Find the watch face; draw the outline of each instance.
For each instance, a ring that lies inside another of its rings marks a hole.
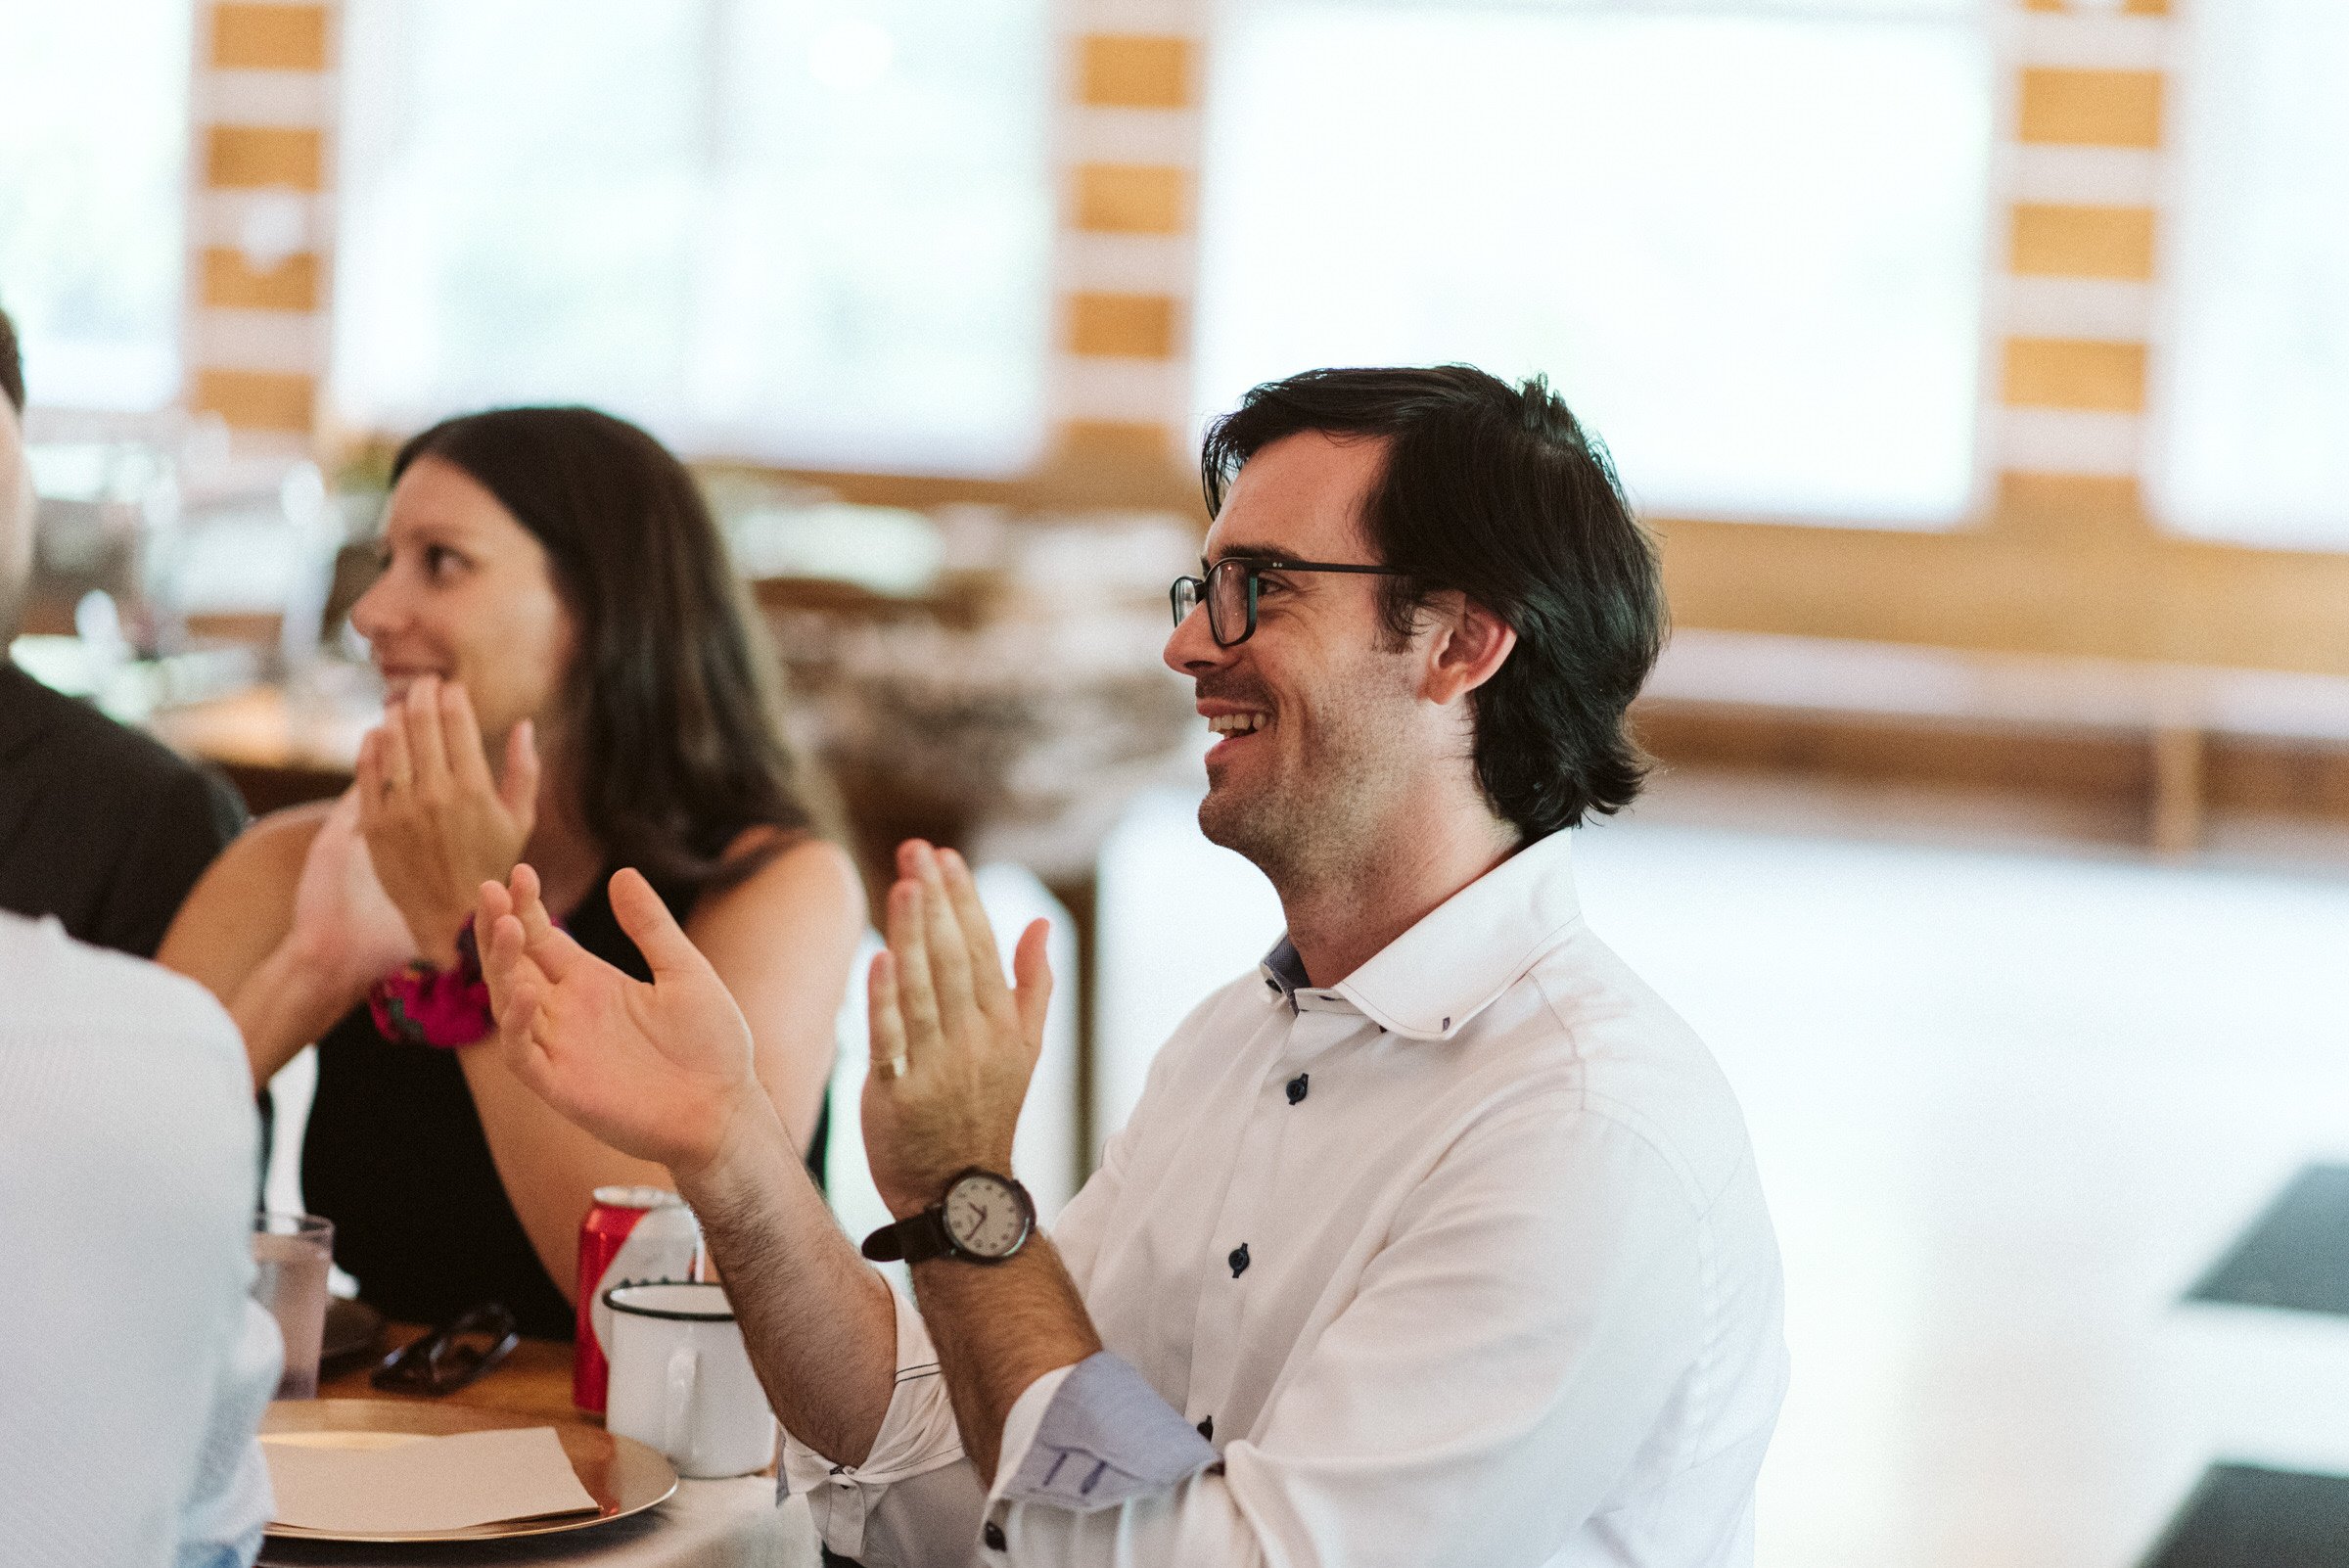
[[[943,1218],[945,1226],[958,1248],[982,1258],[1003,1258],[1018,1250],[1030,1227],[1030,1210],[1022,1194],[1005,1178],[977,1172],[958,1179],[945,1195]]]

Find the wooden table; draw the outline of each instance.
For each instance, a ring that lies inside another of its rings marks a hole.
[[[525,1338],[504,1361],[475,1382],[452,1393],[436,1397],[380,1390],[370,1385],[368,1364],[320,1380],[320,1399],[403,1399],[495,1410],[555,1421],[578,1419],[601,1425],[601,1417],[577,1410],[572,1400],[572,1345],[562,1342]],[[381,1352],[387,1353],[421,1337],[427,1330],[419,1325],[395,1323],[387,1326]]]
[[[273,1568],[331,1563],[342,1568],[466,1568],[485,1564],[534,1564],[604,1568],[816,1568],[819,1550],[805,1503],[793,1499],[778,1505],[771,1474],[721,1480],[683,1480],[672,1498],[643,1514],[576,1533],[510,1541],[408,1546],[352,1545],[273,1540],[265,1544],[258,1561]],[[601,1418],[574,1408],[570,1345],[526,1339],[505,1362],[470,1386],[439,1398],[440,1402],[539,1419],[600,1424]],[[429,1397],[376,1390],[365,1368],[321,1380],[321,1399],[425,1400]],[[413,1325],[392,1325],[386,1346],[404,1344],[425,1331]]]

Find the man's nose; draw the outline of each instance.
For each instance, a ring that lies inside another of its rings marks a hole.
[[[1230,651],[1220,647],[1214,639],[1206,607],[1202,602],[1195,605],[1174,630],[1163,650],[1163,661],[1176,672],[1186,674],[1221,666],[1229,661]]]

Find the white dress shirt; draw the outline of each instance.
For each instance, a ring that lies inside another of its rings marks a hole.
[[[1780,1267],[1741,1114],[1701,1041],[1587,929],[1578,910],[1565,833],[1532,845],[1444,904],[1334,988],[1308,988],[1284,941],[1262,970],[1210,995],[1158,1056],[1134,1115],[1053,1232],[1107,1351],[1033,1383],[1010,1413],[993,1493],[980,1496],[918,1314],[899,1298],[897,1393],[867,1462],[852,1471],[791,1441],[786,1469],[833,1549],[874,1567],[979,1563],[1411,1568],[1707,1568],[1752,1561],[1752,1489],[1786,1381]]]
[[[56,922],[0,914],[0,1260],[6,1261],[9,1309],[0,1322],[0,1568],[86,1564],[122,1568],[240,1568],[253,1562],[272,1504],[255,1430],[278,1379],[281,1348],[273,1318],[249,1299],[257,1130],[251,1073],[238,1030],[199,985],[148,963],[70,942]]]

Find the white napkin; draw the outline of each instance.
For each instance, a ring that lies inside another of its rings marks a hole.
[[[581,1485],[552,1426],[480,1431],[358,1447],[321,1444],[326,1434],[273,1434],[262,1442],[277,1503],[272,1522],[290,1527],[341,1534],[385,1535],[451,1531],[491,1523],[597,1510],[597,1502]]]

